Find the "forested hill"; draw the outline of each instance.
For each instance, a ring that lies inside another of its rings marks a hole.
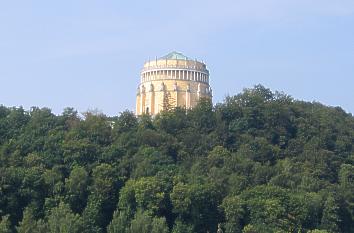
[[[75,110],[68,108],[58,117],[48,109],[33,108],[29,111],[19,108],[0,107],[0,233],[16,232],[51,233],[169,233],[216,233],[220,224],[219,232],[229,233],[320,232],[354,232],[354,117],[341,109],[295,100],[284,94],[272,92],[262,86],[257,86],[238,95],[226,98],[224,102],[213,106],[205,100],[192,110],[175,109],[152,118],[148,116],[136,118],[133,113],[127,111],[114,118],[88,111],[82,119]]]

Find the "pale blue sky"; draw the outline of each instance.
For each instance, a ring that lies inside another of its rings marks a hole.
[[[66,106],[74,107],[80,112],[96,108],[109,115],[115,115],[126,109],[134,110],[136,88],[139,81],[139,73],[145,60],[162,56],[173,50],[179,51],[190,57],[205,61],[211,73],[211,82],[214,92],[214,102],[220,102],[228,94],[232,95],[238,93],[244,88],[260,83],[274,90],[283,91],[298,99],[319,101],[327,105],[340,106],[354,114],[354,0],[202,0],[157,1],[115,0],[62,0],[58,1],[38,0],[0,0],[0,103],[9,106],[24,106],[27,110],[30,106],[49,107],[56,113],[61,113]]]

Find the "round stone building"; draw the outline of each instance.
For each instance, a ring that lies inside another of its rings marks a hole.
[[[147,114],[154,115],[164,110],[172,109],[178,107],[193,108],[201,98],[212,98],[212,90],[209,84],[209,72],[204,63],[196,60],[193,60],[180,53],[172,52],[165,56],[152,61],[145,62],[144,66],[141,72],[141,79],[140,84],[137,90],[136,109],[136,114],[138,115]]]

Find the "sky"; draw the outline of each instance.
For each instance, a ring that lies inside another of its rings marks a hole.
[[[72,107],[81,112],[95,109],[113,117],[126,109],[134,111],[136,90],[139,83],[140,72],[145,61],[163,56],[172,51],[181,52],[189,57],[204,61],[209,68],[215,103],[222,102],[227,95],[234,95],[257,84],[261,84],[274,91],[282,91],[297,99],[308,101],[317,101],[329,106],[339,106],[348,112],[354,113],[354,0],[196,0],[162,1],[112,0],[62,0],[58,1],[38,0],[0,0],[0,104],[7,106],[23,106],[26,110],[32,106],[47,107],[57,114],[61,114],[65,107]]]

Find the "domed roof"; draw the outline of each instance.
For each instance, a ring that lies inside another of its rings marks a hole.
[[[191,60],[191,59],[181,53],[174,51],[158,59],[163,60]]]

